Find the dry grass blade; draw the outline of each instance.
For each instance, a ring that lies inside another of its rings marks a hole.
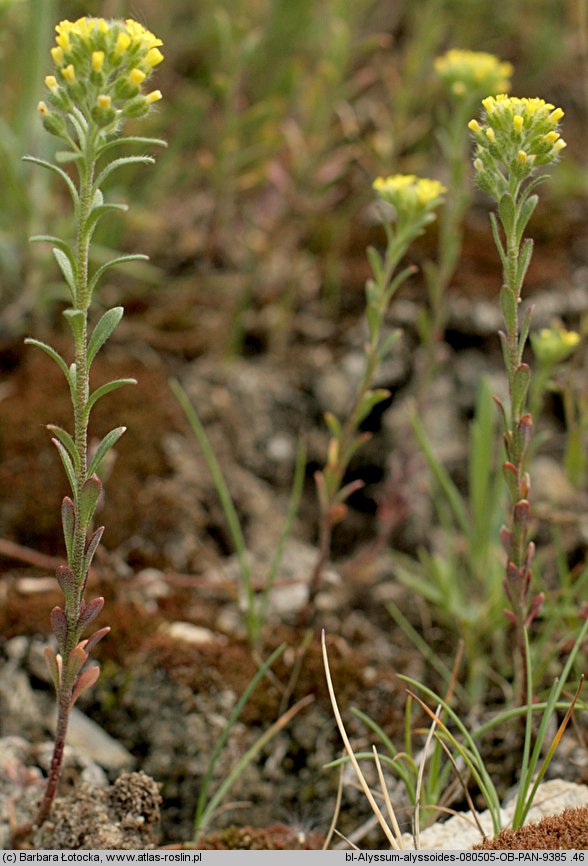
[[[328,689],[336,721],[348,755],[364,793],[387,839],[394,850],[401,850],[400,845],[386,821],[371,791],[358,763],[347,735],[338,706],[330,673],[324,629],[321,636],[322,652]]]
[[[373,753],[383,797],[390,820],[400,848],[404,849],[402,838],[402,833],[398,824],[394,808],[390,799],[389,792],[386,784],[377,750],[375,745],[372,746]]]
[[[332,820],[321,850],[328,850],[334,833],[336,829],[336,825],[339,817],[342,799],[343,785],[344,764],[341,764],[340,769],[335,806]]]
[[[440,723],[439,714],[441,710],[441,705],[438,705],[436,710],[426,739],[418,772],[417,781],[414,822],[414,828],[415,848],[420,849],[420,813],[421,801],[425,767],[428,754],[435,730],[435,726]]]
[[[437,741],[443,749],[455,772],[463,791],[464,795],[472,816],[474,822],[482,837],[486,835],[482,827],[476,810],[465,780],[451,752],[445,742],[435,732],[435,736]],[[456,814],[453,810],[445,810],[451,813]]]

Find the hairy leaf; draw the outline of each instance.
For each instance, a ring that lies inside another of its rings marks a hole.
[[[57,449],[61,459],[73,493],[75,494],[77,487],[77,482],[76,475],[72,461],[67,450],[58,439],[55,437],[51,440]]]
[[[136,384],[137,380],[133,378],[117,379],[107,383],[106,383],[94,391],[89,398],[86,404],[86,417],[89,417],[91,410],[97,401],[107,394],[127,384]]]
[[[109,338],[123,317],[124,310],[122,306],[117,306],[106,311],[102,316],[96,325],[89,341],[87,352],[87,362],[89,368],[98,352]]]
[[[88,471],[89,476],[97,473],[104,458],[109,449],[114,446],[127,429],[126,427],[122,426],[112,430],[101,440],[91,461]]]

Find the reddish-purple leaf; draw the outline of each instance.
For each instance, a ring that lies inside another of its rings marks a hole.
[[[73,689],[69,705],[70,709],[82,692],[92,687],[99,678],[100,670],[98,666],[92,666],[84,671],[79,677]]]
[[[82,601],[78,620],[78,624],[80,627],[84,627],[93,621],[98,615],[102,609],[104,604],[104,597],[98,597],[88,602]]]
[[[60,650],[63,654],[67,641],[68,630],[67,619],[65,613],[61,607],[56,606],[51,610],[50,618],[52,630],[57,639],[57,642]]]
[[[87,640],[82,642],[85,650],[88,654],[95,647],[98,642],[110,632],[110,627],[103,627],[92,634]]]

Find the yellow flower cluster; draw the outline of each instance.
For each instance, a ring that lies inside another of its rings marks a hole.
[[[551,367],[563,361],[570,356],[580,342],[580,335],[576,332],[560,327],[544,328],[536,333],[532,333],[530,338],[535,355],[540,364],[546,367]]]
[[[513,73],[513,67],[511,63],[499,60],[495,55],[484,52],[479,52],[457,49],[451,49],[435,60],[435,68],[438,75],[451,92],[458,97],[468,95],[477,98],[489,93],[509,92],[511,85],[510,79]]]
[[[559,132],[559,122],[564,115],[563,110],[539,98],[521,98],[500,94],[496,96],[489,96],[482,100],[483,111],[481,123],[474,119],[469,122],[468,126],[476,141],[476,149],[474,162],[479,186],[497,198],[504,192],[505,177],[503,171],[519,180],[523,180],[532,175],[537,167],[555,162],[566,145]]]
[[[382,199],[393,206],[399,212],[431,211],[441,203],[446,189],[439,181],[425,178],[419,178],[414,175],[397,175],[385,177],[379,177],[373,182],[373,187]]]
[[[123,118],[145,115],[153,103],[162,98],[160,90],[143,93],[143,85],[164,58],[160,50],[162,41],[133,19],[108,21],[103,18],[83,17],[74,21],[62,20],[56,27],[56,43],[50,52],[56,67],[55,74],[45,78],[49,102],[58,112],[51,112],[43,101],[39,105],[39,111],[49,131],[62,136],[66,128],[66,118],[75,106],[82,112],[88,121],[93,120],[102,128],[114,129]]]

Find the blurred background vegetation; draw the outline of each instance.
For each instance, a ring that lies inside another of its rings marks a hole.
[[[365,274],[364,249],[370,232],[371,182],[376,175],[407,171],[444,178],[435,129],[444,96],[433,70],[434,58],[452,46],[492,52],[515,65],[513,94],[543,97],[565,108],[564,134],[569,146],[550,190],[552,223],[561,218],[564,197],[583,197],[588,184],[584,159],[588,95],[588,0],[511,0],[498,4],[491,0],[200,0],[108,0],[84,3],[70,0],[1,0],[0,5],[0,48],[3,72],[0,126],[2,205],[0,212],[0,316],[3,332],[21,333],[29,316],[48,316],[60,291],[56,273],[47,273],[47,256],[30,248],[26,238],[40,226],[61,218],[60,191],[19,161],[24,152],[42,155],[54,146],[39,125],[35,107],[43,93],[55,21],[87,15],[135,17],[164,40],[166,60],[157,75],[164,97],[144,132],[165,136],[171,145],[154,171],[121,176],[121,184],[132,184],[132,218],[113,225],[98,237],[106,257],[109,247],[141,249],[151,253],[151,266],[137,269],[138,282],[123,278],[131,295],[140,291],[146,304],[150,289],[183,297],[203,296],[225,308],[230,321],[221,348],[223,352],[254,351],[258,342],[279,348],[289,344],[293,313],[318,300],[332,312],[361,306]],[[261,312],[255,329],[247,325],[252,311]]]

